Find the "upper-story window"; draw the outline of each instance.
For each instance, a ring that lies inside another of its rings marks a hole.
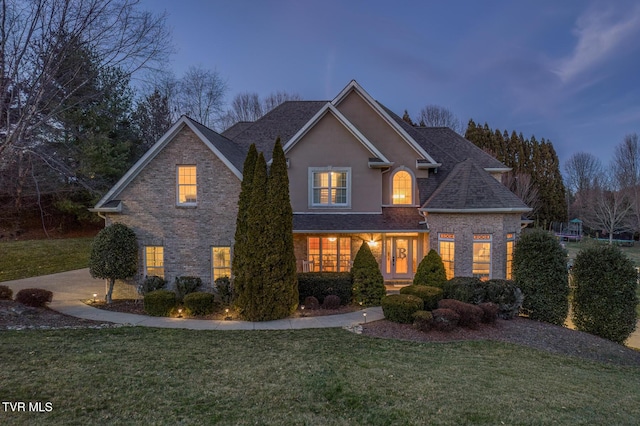
[[[350,204],[350,168],[310,168],[310,182],[311,206],[325,206],[348,207]]]
[[[393,174],[392,181],[392,204],[397,205],[402,205],[413,204],[413,178],[411,174],[404,170],[399,170]]]
[[[196,165],[179,165],[177,168],[177,205],[197,205],[197,192],[196,169]]]

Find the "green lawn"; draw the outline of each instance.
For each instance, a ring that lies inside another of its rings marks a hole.
[[[605,365],[496,342],[419,343],[369,338],[338,329],[323,329],[292,331],[197,331],[137,328],[51,331],[0,331],[0,366],[0,393],[3,401],[51,402],[53,410],[47,413],[0,412],[3,425],[72,424],[238,424],[377,425],[434,424],[636,424],[640,416],[640,368]]]
[[[0,242],[0,282],[5,281],[50,274],[88,267],[88,263],[91,245],[93,238],[74,238],[68,239],[33,240]]]

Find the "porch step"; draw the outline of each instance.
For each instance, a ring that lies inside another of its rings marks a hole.
[[[398,294],[401,288],[412,284],[412,280],[388,280],[384,282],[387,294]]]

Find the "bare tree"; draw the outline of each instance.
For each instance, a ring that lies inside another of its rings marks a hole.
[[[287,101],[298,101],[303,99],[299,94],[278,91],[270,94],[264,100],[260,100],[259,94],[255,93],[244,92],[235,96],[230,108],[221,118],[221,128],[226,129],[239,122],[247,121],[252,122],[258,119],[279,105]]]
[[[287,101],[299,101],[303,100],[299,94],[295,93],[291,93],[283,91],[276,91],[267,96],[262,103],[262,108],[264,113],[267,113],[276,107]]]
[[[635,230],[640,230],[640,145],[637,134],[633,133],[625,136],[624,140],[616,147],[614,155],[613,163],[616,179],[621,191],[624,191],[628,196],[633,207],[633,214],[635,225]]]
[[[598,180],[604,172],[602,164],[599,159],[590,153],[583,152],[579,152],[574,154],[566,161],[564,165],[566,185],[572,195],[576,196],[578,194],[589,190],[593,188]]]
[[[205,125],[212,128],[218,123],[223,113],[224,98],[227,90],[227,84],[215,70],[209,70],[201,66],[191,66],[177,84],[177,91],[175,94],[176,105],[180,114],[185,114]]]
[[[462,135],[463,131],[461,122],[459,119],[452,111],[444,107],[436,105],[428,105],[419,112],[417,121],[419,122],[419,126],[434,127],[449,127],[457,133]]]
[[[83,71],[83,61],[67,60],[76,54],[79,47],[94,53],[98,69],[119,68],[128,76],[165,58],[170,51],[169,36],[165,26],[165,17],[138,10],[138,0],[32,0],[0,0],[0,135],[0,157],[5,165],[22,150],[34,150],[47,139],[43,127],[55,128],[59,115],[79,102],[86,101],[79,94],[94,76]]]

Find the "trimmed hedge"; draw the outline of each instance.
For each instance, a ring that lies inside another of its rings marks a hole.
[[[186,295],[196,291],[200,288],[202,284],[202,280],[198,277],[188,276],[180,276],[175,278],[176,295],[179,301],[182,301]]]
[[[426,332],[430,331],[433,326],[433,316],[431,312],[422,310],[414,313],[413,316],[413,324],[415,328],[421,331]]]
[[[317,298],[313,296],[307,296],[309,297],[305,297],[303,305],[306,309],[315,310],[320,308],[320,304]]]
[[[423,300],[416,296],[407,294],[395,294],[382,297],[381,304],[385,318],[390,321],[409,324],[413,322],[413,314],[418,311],[423,310],[424,305]]]
[[[214,312],[215,308],[215,297],[213,294],[204,292],[193,292],[186,295],[183,301],[185,308],[189,310],[193,315],[208,315]]]
[[[12,300],[13,294],[13,293],[12,289],[5,285],[0,285],[0,300]]]
[[[438,309],[450,309],[456,312],[459,316],[458,326],[476,329],[483,318],[483,310],[478,306],[452,299],[443,299],[438,304]]]
[[[477,305],[484,303],[495,303],[498,307],[498,316],[503,319],[511,319],[518,315],[523,302],[523,294],[513,281],[497,279],[482,281],[474,277],[457,277],[448,281],[444,289],[444,298],[458,300],[467,303],[471,303]]]
[[[152,316],[169,316],[172,309],[176,307],[177,303],[177,298],[174,292],[167,290],[158,290],[148,293],[144,297],[144,309],[146,313]]]
[[[477,300],[481,299],[482,289],[481,291],[482,281],[475,277],[454,277],[446,282],[443,288],[444,293],[443,296],[444,299],[453,299],[468,303],[478,303]]]
[[[400,294],[410,294],[419,297],[423,300],[424,304],[424,310],[430,311],[437,308],[438,302],[440,300],[443,298],[443,290],[437,287],[422,285],[410,285],[400,289]]]
[[[322,308],[325,309],[337,309],[341,306],[341,301],[339,297],[335,295],[330,295],[326,296],[322,304]]]
[[[477,306],[483,310],[482,322],[487,324],[491,324],[495,323],[498,315],[499,309],[498,305],[494,303],[490,302],[485,302],[487,303],[482,303]]]
[[[307,273],[298,273],[299,302],[306,306],[305,299],[311,296],[316,298],[321,304],[327,295],[335,295],[339,297],[342,303],[346,304],[352,299],[352,278],[350,272],[311,272]]]
[[[140,287],[142,295],[145,295],[150,292],[166,288],[167,281],[160,277],[156,276],[147,276]]]
[[[234,297],[234,291],[233,286],[229,277],[225,276],[216,279],[214,283],[216,292],[222,304],[227,305],[232,304]]]
[[[637,274],[631,262],[618,247],[606,245],[588,247],[578,253],[574,263],[573,274],[575,287],[573,301],[573,321],[578,330],[584,331],[622,344],[634,330],[636,326],[636,306],[638,302],[636,293],[637,281]]]
[[[440,309],[432,310],[433,322],[433,327],[437,330],[446,332],[451,331],[457,327],[460,319],[460,315],[453,310],[444,308]]]
[[[524,232],[516,244],[513,257],[513,273],[516,285],[521,289],[524,295],[523,308],[528,314],[529,318],[558,325],[563,325],[567,317],[569,304],[568,299],[569,293],[567,259],[567,254],[553,234],[540,229],[535,229],[528,232]]]
[[[36,288],[26,288],[28,289],[23,289],[17,292],[15,299],[18,302],[31,307],[44,307],[48,303],[52,301],[53,293],[47,290]]]

